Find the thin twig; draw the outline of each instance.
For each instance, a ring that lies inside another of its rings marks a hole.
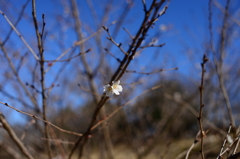
[[[36,116],[29,113],[27,113],[23,111],[17,109],[12,106],[11,106],[6,103],[0,102],[0,104],[2,104],[20,113],[24,114],[33,118],[41,121],[48,124],[49,125],[53,127],[62,132],[78,136],[83,136],[83,134],[78,133],[66,130],[63,129],[53,124],[52,123],[41,118]]]
[[[227,137],[230,133],[232,125],[230,124],[228,131],[225,137],[225,139],[222,145],[219,155],[218,155],[217,159],[221,159],[222,156],[220,156],[222,153],[225,145],[227,141]]]
[[[23,141],[26,136],[28,130],[30,126],[36,123],[35,119],[33,119],[27,123],[25,127],[25,129],[23,133],[20,138],[22,141]]]
[[[86,50],[85,52],[81,52],[78,54],[74,56],[67,59],[61,60],[44,60],[44,62],[68,62],[75,58],[85,54],[91,51],[91,49]],[[52,64],[51,63],[51,65],[52,65]]]
[[[34,159],[32,155],[29,153],[27,149],[22,142],[17,136],[14,131],[13,131],[11,127],[6,120],[3,114],[0,111],[0,122],[2,123],[3,127],[8,133],[12,139],[16,144],[23,154],[29,159]]]
[[[120,63],[123,62],[113,54],[106,48],[104,50],[110,55],[117,61]]]
[[[202,120],[202,113],[204,105],[203,102],[203,96],[204,82],[205,66],[205,65],[208,60],[206,57],[206,55],[203,55],[203,57],[201,65],[202,69],[201,78],[201,83],[199,88],[200,96],[200,104],[199,108],[200,107],[198,119],[200,130],[201,143],[200,154],[201,152],[202,159],[205,159],[204,155],[203,144],[203,138],[205,134],[204,129],[203,131]]]
[[[39,90],[32,84],[28,84],[30,83],[26,82],[26,86],[28,86],[34,90],[38,93],[42,93],[43,92]]]
[[[127,33],[130,37],[131,39],[135,39],[134,38],[130,33],[124,26],[123,28]]]
[[[4,12],[3,13],[0,9],[0,15],[1,13],[12,28],[23,42],[25,44],[29,50],[33,55],[38,62],[39,59],[37,55],[36,55],[32,48],[31,48],[23,37],[18,31],[15,27],[7,17]]]
[[[129,70],[124,71],[127,73],[132,73],[143,74],[148,75],[157,73],[165,71],[178,70],[178,68],[173,68],[169,69],[161,69],[156,71],[148,72],[140,72]]]
[[[115,42],[111,35],[109,31],[109,28],[108,28],[104,26],[102,26],[103,28],[107,33],[109,37],[106,38],[109,40],[118,47],[121,51],[123,53],[128,56],[129,54],[123,50],[122,46],[121,48],[122,43],[119,43],[119,44]]]
[[[13,26],[15,26],[15,28],[21,19],[23,15],[25,9],[30,1],[31,0],[27,0],[27,2],[23,5],[22,10],[21,10],[17,19]],[[5,45],[5,44],[8,40],[13,30],[12,27],[11,29],[8,33],[5,39],[6,40],[3,40],[2,44]]]

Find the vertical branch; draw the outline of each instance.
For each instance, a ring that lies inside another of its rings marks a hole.
[[[202,61],[201,65],[202,69],[201,78],[201,83],[199,88],[200,96],[200,107],[198,119],[200,129],[201,145],[200,151],[202,158],[203,159],[205,159],[204,155],[203,146],[203,138],[205,135],[205,133],[203,129],[202,122],[202,113],[204,105],[203,102],[203,97],[204,81],[205,67],[205,63],[209,60],[206,57],[206,55],[204,55]]]
[[[217,53],[215,49],[214,48],[213,38],[212,23],[212,10],[211,6],[212,0],[209,0],[209,24],[210,40],[210,44],[211,50],[213,54],[213,58],[215,67],[216,70],[219,83],[219,86],[223,95],[226,106],[228,113],[229,119],[232,125],[233,129],[233,131],[236,127],[235,121],[234,120],[232,111],[231,106],[230,100],[228,94],[224,85],[224,81],[223,77],[222,68],[223,60],[225,52],[224,47],[225,49],[226,37],[226,33],[228,17],[228,11],[230,0],[227,1],[225,8],[225,12],[223,21],[223,25],[221,31],[221,35],[219,41],[220,47],[219,49],[220,57],[218,62],[217,57]]]
[[[83,38],[82,32],[81,29],[81,23],[79,15],[79,10],[78,12],[77,4],[76,0],[71,0],[72,10],[73,17],[75,21],[75,29],[77,33],[77,36],[78,40],[82,40]],[[93,76],[93,72],[87,62],[87,61],[84,54],[80,57],[86,71],[87,77],[89,81],[89,85],[92,92],[96,94],[97,94],[97,89]],[[111,138],[109,130],[107,126],[108,125],[105,125],[102,130],[103,130],[103,134],[107,150],[108,158],[111,159],[113,158],[113,150]],[[97,105],[99,100],[98,97],[93,95],[93,98],[96,105]],[[83,42],[80,46],[81,53],[83,50],[84,52],[84,46]],[[105,116],[105,109],[104,109],[101,111],[99,110],[102,116]],[[82,150],[80,150],[79,154],[79,158],[80,158],[82,154]],[[91,124],[90,128],[91,127],[92,127],[95,121]],[[87,141],[87,138],[84,138],[85,142]],[[81,147],[83,147],[84,143],[82,143]],[[91,131],[90,129],[87,131]],[[101,107],[100,110],[102,107],[101,105]]]
[[[45,92],[45,81],[44,64],[44,56],[43,51],[44,53],[43,44],[43,36],[45,24],[46,24],[44,20],[44,14],[42,14],[43,25],[42,28],[42,33],[39,33],[37,21],[36,14],[36,9],[35,0],[32,0],[32,13],[35,29],[38,43],[38,47],[40,56],[39,64],[40,62],[40,67],[41,81],[40,79],[41,85],[41,89],[42,103],[43,119],[46,120],[47,120],[46,114],[47,104],[47,100]],[[48,155],[49,159],[53,158],[52,157],[51,151],[50,142],[49,140],[46,140],[47,148]],[[46,139],[49,139],[49,135],[48,124],[46,123],[44,123],[44,127],[45,131],[44,132]]]
[[[3,114],[0,111],[0,121],[2,124],[4,128],[8,133],[12,139],[16,144],[23,154],[29,159],[34,159],[33,157],[28,151],[22,142],[17,136],[8,123],[5,118]]]

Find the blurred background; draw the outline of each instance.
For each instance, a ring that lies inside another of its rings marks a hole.
[[[240,2],[225,0],[181,0],[165,1],[160,11],[167,5],[166,13],[161,16],[150,29],[140,48],[121,79],[123,90],[119,96],[112,96],[104,106],[98,118],[99,122],[106,120],[93,130],[88,142],[84,149],[84,158],[97,158],[108,159],[135,158],[139,159],[146,158],[152,159],[167,158],[185,158],[187,151],[192,144],[199,130],[198,122],[200,99],[199,90],[202,69],[201,64],[204,53],[209,61],[205,64],[206,69],[204,83],[203,101],[205,105],[203,109],[203,129],[208,132],[204,142],[206,158],[217,158],[230,123],[233,123],[233,134],[229,135],[235,138],[238,131],[239,122],[240,84],[239,80],[240,74],[240,44]],[[45,24],[43,38],[45,78],[46,112],[47,120],[63,129],[80,133],[84,133],[88,127],[97,103],[103,93],[103,86],[109,83],[124,56],[120,49],[108,39],[109,35],[101,26],[107,26],[111,36],[124,50],[128,49],[144,18],[143,2],[139,0],[124,0],[120,1],[112,0],[80,0],[36,0],[36,15],[39,31],[43,29],[43,13]],[[9,24],[2,14],[0,20],[0,40],[1,44],[0,59],[0,102],[7,103],[17,109],[37,116],[42,117],[42,98],[40,65],[29,50]],[[50,139],[44,137],[43,123],[7,107],[1,103],[0,110],[15,132],[33,156],[37,158],[46,158],[45,140],[49,140],[54,158],[65,158],[79,137],[62,132],[54,128],[50,127]],[[32,15],[32,0],[0,0],[0,9],[8,18],[35,53],[39,56],[38,43]],[[17,158],[16,154],[21,153],[2,126],[0,130],[0,158]],[[190,153],[190,158],[201,158],[199,151],[199,142]],[[155,90],[150,89],[158,84],[163,86]],[[146,0],[146,5],[148,9],[152,1]],[[8,148],[12,148],[17,152],[11,153]],[[150,47],[155,45],[159,47]]]

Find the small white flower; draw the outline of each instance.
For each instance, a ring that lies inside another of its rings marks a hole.
[[[111,96],[114,94],[119,95],[120,93],[118,92],[122,92],[123,89],[121,85],[120,84],[120,80],[119,80],[115,82],[113,80],[112,84],[113,82],[112,86],[108,84],[108,85],[103,86],[104,88],[104,90],[103,90],[109,98]]]
[[[227,135],[227,140],[231,145],[233,142],[233,140],[231,136],[229,135]]]

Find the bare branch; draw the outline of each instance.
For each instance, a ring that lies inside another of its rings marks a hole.
[[[44,62],[68,62],[75,58],[87,53],[91,51],[91,49],[86,50],[85,52],[81,52],[78,54],[70,58],[62,60],[44,60]],[[51,65],[52,67],[52,64]]]
[[[0,15],[1,13],[12,28],[23,42],[27,47],[29,50],[33,55],[38,62],[39,59],[37,55],[36,55],[32,48],[31,48],[23,37],[18,31],[15,27],[7,17],[4,13],[4,11],[3,13],[0,9]]]
[[[132,73],[143,74],[148,75],[157,73],[165,71],[178,70],[177,66],[176,68],[166,69],[161,69],[156,71],[148,72],[140,72],[129,70],[124,71],[127,73]]]
[[[132,40],[135,38],[130,34],[130,33],[125,27],[122,28],[125,30]]]
[[[121,51],[123,53],[128,56],[129,54],[123,50],[122,46],[121,48],[122,43],[117,44],[112,37],[110,33],[108,28],[104,26],[102,26],[105,31],[107,32],[109,37],[106,38],[109,40],[118,47]]]
[[[34,159],[32,155],[29,153],[27,149],[22,142],[17,136],[8,123],[5,118],[3,114],[0,111],[0,121],[2,124],[4,128],[8,133],[12,139],[16,144],[23,154],[29,159]]]
[[[29,113],[27,113],[23,111],[17,109],[12,106],[11,106],[6,103],[0,102],[0,104],[2,104],[20,113],[24,114],[33,118],[41,121],[48,124],[53,127],[57,129],[62,132],[78,136],[82,136],[82,134],[81,134],[74,132],[66,130],[63,129],[55,125],[50,122],[36,116]]]
[[[113,54],[106,48],[105,47],[105,51],[115,59],[116,59],[116,62],[117,60],[120,64],[121,62],[122,61]]]

